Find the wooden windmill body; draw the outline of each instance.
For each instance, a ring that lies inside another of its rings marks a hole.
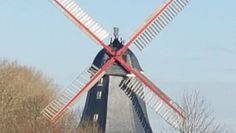
[[[99,125],[102,130],[108,133],[118,132],[127,133],[142,133],[147,132],[151,133],[152,131],[148,119],[145,103],[138,97],[134,94],[126,95],[129,94],[125,92],[122,87],[122,81],[126,80],[129,76],[129,73],[118,64],[116,63],[109,68],[104,76],[88,92],[85,106],[82,118],[82,120],[87,120],[94,121],[98,122]],[[124,54],[123,58],[129,65],[138,70],[142,71],[138,61],[134,54],[129,50]],[[109,57],[106,53],[104,49],[98,53],[93,62],[96,67],[101,67]],[[119,40],[116,37],[110,46],[115,50],[122,48],[121,40]]]
[[[118,28],[114,28],[114,39],[110,44],[106,45],[103,40],[110,35],[106,30],[99,25],[85,12],[79,7],[75,0],[52,0],[53,3],[69,18],[87,34],[90,38],[103,47],[103,48],[97,55],[92,65],[87,68],[55,99],[41,112],[48,119],[53,122],[59,119],[68,108],[70,106],[85,93],[88,92],[85,107],[82,118],[82,120],[87,119],[97,122],[104,132],[109,133],[153,133],[147,117],[146,104],[150,107],[164,119],[169,124],[176,129],[180,129],[186,117],[183,109],[172,100],[145,76],[134,54],[128,49],[131,44],[135,44],[140,50],[144,49],[146,45],[159,34],[189,2],[189,0],[168,0],[160,6],[130,38],[125,44],[118,37]]]

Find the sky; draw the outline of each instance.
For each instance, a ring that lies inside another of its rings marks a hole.
[[[197,89],[212,109],[217,121],[221,122],[232,132],[236,132],[236,37],[236,0],[207,0],[192,0],[188,7],[175,18],[157,38],[153,40],[147,48],[142,52],[138,51],[136,47],[131,46],[132,51],[135,53],[146,75],[166,93],[175,100],[179,100],[185,91],[192,92]],[[26,0],[22,1],[18,0],[12,1],[0,0],[0,59],[16,60],[20,63],[34,68],[42,72],[50,78],[61,87],[68,85],[74,77],[90,64],[101,47],[95,44],[56,8],[47,0]],[[94,1],[90,0],[78,0],[79,5],[95,19],[100,24],[111,33],[114,26],[120,27],[120,36],[127,41],[129,37],[134,31],[164,0],[121,0],[117,1],[107,0]],[[161,121],[158,116],[149,110],[150,121],[154,131],[158,131],[158,126]],[[109,43],[109,38],[104,41]]]

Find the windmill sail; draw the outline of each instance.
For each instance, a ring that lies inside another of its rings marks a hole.
[[[129,45],[132,43],[133,43],[137,46],[139,50],[143,50],[155,37],[159,35],[162,30],[175,18],[178,14],[179,13],[186,7],[190,0],[169,0],[163,4],[159,9],[155,11],[145,23],[134,33],[128,42],[127,45]]]
[[[123,89],[127,94],[132,94],[129,92],[133,92],[143,100],[145,101],[147,105],[148,105],[156,112],[166,121],[173,127],[177,129],[178,129],[181,124],[184,120],[185,118],[183,109],[179,106],[172,100],[153,84],[151,82],[151,81],[147,79],[143,74],[142,76],[149,82],[154,86],[159,93],[159,95],[155,94],[151,89],[146,86],[140,81],[136,78],[137,77],[132,76],[124,80],[121,84],[121,86]]]
[[[60,95],[47,106],[42,110],[41,114],[51,121],[54,121],[60,117],[73,102],[77,99],[84,93],[90,89],[105,73],[105,71],[103,71],[97,68],[97,67],[93,65],[89,67],[76,78],[65,90],[60,93]]]
[[[94,122],[98,122],[99,126],[106,132],[114,131],[115,132],[153,132],[148,121],[145,103],[148,105],[168,123],[174,128],[179,129],[184,122],[187,116],[183,109],[179,106],[148,79],[144,74],[140,72],[141,68],[136,58],[128,48],[131,44],[135,44],[140,50],[144,49],[178,14],[186,7],[190,0],[168,0],[145,21],[145,22],[130,38],[126,45],[119,41],[117,28],[114,33],[115,39],[110,45],[107,45],[102,41],[109,36],[109,33],[84,11],[80,7],[76,2],[76,0],[51,0],[53,4],[57,7],[93,40],[104,48],[101,52],[99,52],[95,60],[99,59],[97,64],[96,60],[93,65],[90,66],[83,72],[64,90],[48,105],[41,111],[41,114],[48,119],[53,122],[59,119],[72,104],[85,93],[88,92],[85,113],[86,118],[93,119]],[[132,98],[137,98],[131,100],[121,91],[124,90],[126,94]],[[121,117],[120,113],[126,113]],[[119,112],[121,107],[123,112]],[[123,121],[128,119],[131,121]],[[97,82],[99,83],[95,86],[94,86]],[[119,87],[123,90],[117,89]],[[126,74],[130,74],[131,76],[126,75]],[[104,107],[102,110],[99,108]],[[128,115],[127,112],[131,112]],[[127,78],[124,79],[125,75]]]
[[[109,34],[102,26],[101,26],[91,17],[83,10],[82,10],[76,2],[75,0],[52,0],[52,1],[60,10],[64,12],[67,17],[69,18],[79,27],[87,34],[89,35],[89,37],[97,43],[102,45],[105,46],[105,44],[101,41],[103,40],[110,35]]]

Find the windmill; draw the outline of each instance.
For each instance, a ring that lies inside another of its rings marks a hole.
[[[109,36],[109,33],[91,17],[77,4],[75,0],[52,0],[53,4],[57,7],[95,42],[103,48],[97,55],[92,65],[87,68],[62,92],[47,106],[41,112],[46,118],[53,122],[57,121],[75,102],[78,99],[88,91],[85,107],[82,118],[82,120],[88,118],[97,122],[104,132],[136,132],[134,133],[152,132],[148,119],[146,109],[146,104],[150,107],[166,121],[170,125],[174,128],[179,129],[181,125],[185,120],[186,116],[182,108],[178,105],[145,76],[135,56],[129,48],[132,43],[137,46],[139,50],[143,50],[155,37],[159,35],[162,30],[186,7],[190,0],[168,0],[161,5],[137,30],[129,39],[126,43],[119,39],[119,29],[114,27],[114,38],[108,45],[102,41]]]

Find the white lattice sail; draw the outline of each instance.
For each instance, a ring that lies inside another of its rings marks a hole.
[[[190,1],[191,0],[169,0],[163,4],[159,9],[155,11],[153,15],[151,15],[149,19],[137,30],[131,38],[132,42],[133,43],[137,46],[139,50],[143,50],[151,41],[152,40],[167,26],[187,5]]]
[[[138,96],[148,105],[156,112],[166,121],[172,126],[177,129],[178,129],[185,119],[184,117],[185,114],[182,108],[179,106],[172,100],[160,90],[156,87],[156,88],[161,95],[161,97],[156,95],[156,94],[147,87],[135,77],[133,76],[134,77],[129,77],[121,83],[121,86],[124,91],[129,95],[132,94],[129,92],[132,92]],[[148,81],[151,83],[147,78],[146,77],[147,81]]]
[[[60,9],[75,23],[85,32],[94,40],[98,42],[101,40],[103,40],[110,35],[109,34],[102,26],[101,26],[91,17],[83,10],[82,10],[76,2],[75,0],[52,0],[53,3]]]
[[[52,121],[56,120],[67,108],[69,108],[70,105],[84,93],[96,84],[99,79],[106,73],[104,72],[102,72],[98,75],[95,74],[97,74],[99,70],[96,66],[93,65],[89,67],[84,71],[64,90],[60,93],[58,97],[57,97],[47,106],[41,111],[41,114],[47,118],[48,119]],[[90,79],[95,78],[92,80]],[[96,77],[94,76],[96,75]]]

